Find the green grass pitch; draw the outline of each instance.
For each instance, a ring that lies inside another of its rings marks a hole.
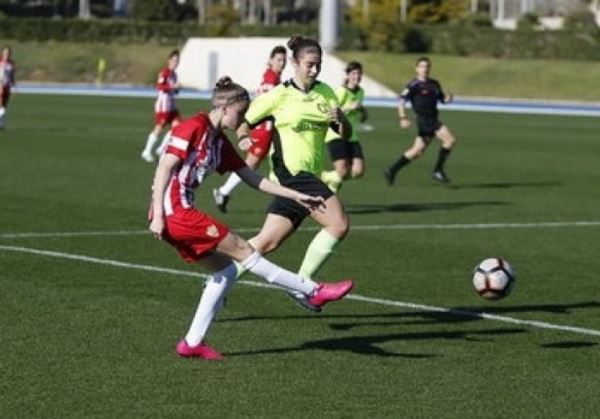
[[[209,333],[209,342],[227,356],[218,364],[176,357],[173,346],[186,331],[200,294],[201,279],[179,274],[142,270],[143,265],[196,272],[196,267],[182,263],[170,247],[143,233],[153,168],[138,158],[152,122],[152,100],[15,95],[8,116],[9,127],[0,133],[0,407],[1,417],[245,417],[544,418],[591,418],[599,413],[598,378],[600,371],[600,327],[599,260],[600,225],[572,226],[573,221],[600,221],[599,118],[443,112],[442,117],[460,140],[446,167],[453,184],[446,187],[432,182],[430,172],[438,151],[435,143],[424,157],[401,172],[394,187],[387,188],[380,173],[411,141],[415,131],[400,131],[393,109],[371,109],[374,131],[362,135],[368,170],[363,179],[345,184],[341,193],[354,229],[320,273],[324,279],[356,278],[356,295],[400,302],[486,312],[511,318],[582,328],[583,332],[557,330],[355,300],[337,302],[316,316],[297,307],[280,292],[241,284],[234,287],[227,306]],[[197,194],[196,203],[248,237],[262,223],[268,198],[243,186],[232,199],[229,213],[222,216],[214,210],[209,190],[224,178],[213,176]],[[490,303],[478,297],[471,288],[471,270],[481,258],[499,254],[515,266],[518,276],[514,293],[502,301]],[[299,231],[270,258],[290,268],[297,268],[314,232]],[[10,236],[17,233],[118,232],[122,235],[32,235]],[[71,254],[131,264],[118,266],[66,258]],[[482,228],[431,228],[438,224],[483,224]],[[185,100],[180,105],[187,116],[203,104]],[[520,228],[489,228],[492,223],[529,224]],[[55,256],[26,253],[27,249],[53,251]],[[562,228],[539,224],[549,222],[567,223]]]

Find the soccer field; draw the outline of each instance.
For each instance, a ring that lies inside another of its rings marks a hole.
[[[363,179],[345,184],[340,195],[351,217],[351,233],[319,274],[327,280],[354,277],[357,285],[350,299],[327,306],[320,315],[304,311],[279,291],[262,287],[259,279],[248,275],[233,289],[225,309],[209,333],[209,343],[225,354],[225,361],[214,363],[177,357],[173,346],[186,331],[201,292],[202,272],[180,260],[173,249],[146,234],[146,213],[154,167],[138,159],[151,125],[153,99],[138,99],[16,95],[10,108],[8,129],[0,132],[0,417],[250,417],[541,418],[590,418],[599,415],[598,380],[600,373],[600,257],[600,169],[600,118],[445,112],[440,115],[460,140],[446,167],[453,184],[443,187],[429,178],[438,145],[400,173],[393,188],[385,186],[381,171],[413,141],[414,130],[400,131],[394,109],[371,109],[372,132],[362,134],[368,171]],[[196,195],[197,204],[249,238],[261,225],[269,198],[244,186],[233,196],[228,215],[216,212],[209,191],[224,179],[214,175]],[[491,302],[481,299],[471,288],[471,270],[480,260],[497,255],[509,260],[517,270],[517,287],[507,299]],[[303,228],[270,257],[275,261],[296,270],[316,227],[308,219]],[[183,100],[180,108],[188,116],[203,103]]]

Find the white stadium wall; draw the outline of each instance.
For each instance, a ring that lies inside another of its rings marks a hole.
[[[177,72],[182,86],[201,90],[211,90],[218,78],[225,75],[229,76],[236,82],[244,86],[251,92],[255,92],[261,81],[271,50],[277,45],[286,45],[287,38],[256,37],[246,38],[189,38],[182,50],[180,63]],[[328,53],[324,53],[322,69],[319,79],[329,84],[334,88],[342,83],[346,63]],[[372,79],[365,76],[361,84],[370,97],[392,98],[398,96],[395,92]],[[281,80],[289,79],[292,75],[292,68],[288,64]],[[366,68],[368,73],[368,63],[363,63]]]

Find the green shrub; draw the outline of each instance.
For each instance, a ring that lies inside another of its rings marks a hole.
[[[517,30],[530,31],[536,29],[539,25],[539,18],[536,14],[532,13],[525,13],[518,19],[517,24]]]
[[[589,10],[581,10],[568,15],[567,15],[565,19],[565,28],[570,29],[577,30],[575,29],[594,30],[599,28],[596,22],[595,15]]]

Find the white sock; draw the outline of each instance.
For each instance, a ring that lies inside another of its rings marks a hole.
[[[245,260],[241,262],[242,266],[254,274],[264,278],[269,282],[285,288],[289,290],[298,291],[310,296],[318,284],[308,279],[284,269],[270,262],[261,256],[258,252],[255,252]]]
[[[240,177],[235,173],[231,173],[231,174],[224,185],[219,188],[219,192],[223,195],[228,196],[242,181]]]
[[[223,299],[231,285],[235,280],[237,271],[234,265],[232,263],[222,270],[211,274],[207,281],[198,306],[188,332],[184,339],[189,346],[196,346],[202,342],[206,333],[217,313],[222,307]]]
[[[158,138],[158,136],[153,132],[152,132],[148,135],[146,145],[144,149],[143,154],[150,154],[152,151],[152,149]]]
[[[156,154],[160,156],[161,155],[163,154],[166,149],[171,137],[172,130],[169,130],[163,137],[162,141],[160,145],[156,150]]]
[[[4,107],[0,107],[0,127],[3,127],[5,123],[6,108]]]

